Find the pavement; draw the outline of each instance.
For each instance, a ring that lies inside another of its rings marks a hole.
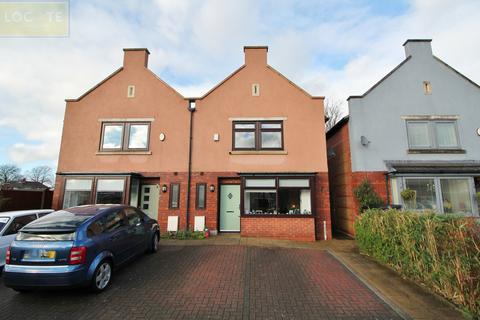
[[[21,294],[0,285],[0,319],[252,319],[399,319],[403,318],[426,319],[461,319],[461,314],[445,301],[427,292],[420,287],[399,277],[392,271],[358,254],[353,241],[345,240],[322,241],[309,243],[249,238],[242,238],[237,235],[224,235],[202,240],[162,240],[158,254],[141,256],[124,268],[115,273],[112,286],[103,294],[93,294],[80,290],[58,291],[44,291]]]

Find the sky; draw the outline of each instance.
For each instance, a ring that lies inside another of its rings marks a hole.
[[[26,170],[38,165],[57,166],[65,104],[64,99],[78,97],[121,66],[123,59],[123,47],[146,47],[150,50],[149,68],[185,96],[200,96],[243,64],[243,45],[269,45],[268,63],[313,95],[322,95],[333,101],[340,101],[346,113],[346,97],[363,93],[405,58],[402,45],[406,39],[419,38],[432,39],[433,53],[474,81],[480,84],[480,18],[480,0],[411,0],[407,1],[327,0],[298,1],[276,0],[146,0],[142,1],[98,0],[71,0],[70,5],[70,32],[67,38],[0,38],[0,164],[13,163]]]

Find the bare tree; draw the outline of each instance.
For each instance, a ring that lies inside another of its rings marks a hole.
[[[52,167],[47,166],[38,166],[31,169],[31,170],[27,172],[27,178],[31,181],[37,182],[51,186],[53,183],[54,176]]]
[[[325,115],[328,119],[326,123],[326,129],[327,131],[331,129],[338,121],[342,119],[343,114],[341,108],[343,104],[344,103],[340,100],[336,100],[326,99],[325,102]]]
[[[3,164],[5,165],[0,165],[0,184],[8,183],[13,181],[17,181],[21,179],[21,169],[17,166],[13,164]]]

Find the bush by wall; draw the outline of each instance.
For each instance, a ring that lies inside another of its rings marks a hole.
[[[444,216],[431,213],[417,213],[394,210],[388,210],[370,209],[359,216],[355,223],[356,239],[361,252],[371,256],[382,263],[388,265],[407,278],[419,282],[448,299],[468,312],[476,319],[480,319],[480,223],[476,219],[454,216]]]
[[[365,179],[353,190],[355,197],[359,204],[361,212],[368,209],[381,207],[384,205],[383,201],[380,197],[375,191],[369,180]]]

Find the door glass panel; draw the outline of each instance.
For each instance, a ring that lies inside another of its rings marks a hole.
[[[443,202],[444,213],[472,213],[472,205],[470,188],[469,179],[441,179],[442,200]]]
[[[434,179],[427,179],[409,178],[405,180],[406,182],[406,187],[415,191],[416,195],[413,200],[404,201],[404,204],[407,209],[421,210],[425,210],[429,209],[433,210],[437,210],[436,200],[436,196],[435,183]]]
[[[131,181],[130,200],[130,205],[136,207],[138,206],[139,195],[140,183],[139,179],[131,177]]]

